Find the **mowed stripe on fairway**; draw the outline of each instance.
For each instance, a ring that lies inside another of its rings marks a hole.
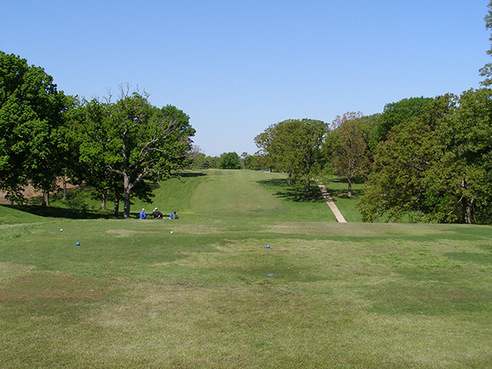
[[[283,175],[278,173],[268,173],[237,170],[208,170],[206,179],[196,187],[191,200],[191,208],[194,213],[207,214],[217,216],[251,217],[257,216],[262,217],[280,213],[285,211],[285,207],[281,200],[271,194],[271,193],[257,182],[274,178],[282,178]]]

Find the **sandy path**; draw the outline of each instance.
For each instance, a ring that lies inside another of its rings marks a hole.
[[[316,181],[325,200],[327,204],[330,208],[335,216],[338,222],[343,223],[347,223],[345,219],[341,213],[331,197],[328,193],[325,186],[319,181]]]

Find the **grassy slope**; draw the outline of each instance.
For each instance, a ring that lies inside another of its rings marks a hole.
[[[492,269],[492,227],[414,224],[373,224],[324,222],[327,206],[321,202],[296,202],[297,194],[281,186],[283,178],[273,174],[212,171],[206,176],[189,176],[183,182],[164,182],[155,199],[161,210],[176,210],[183,215],[179,221],[95,220],[48,219],[43,223],[0,226],[0,368],[60,367],[237,368],[384,368],[491,367]]]
[[[35,215],[25,211],[21,211],[15,208],[0,205],[0,224],[11,224],[28,223],[32,223],[46,221],[43,217]]]
[[[132,208],[134,217],[142,207],[149,211],[156,206],[165,214],[175,211],[182,216],[201,219],[210,218],[256,218],[264,222],[285,221],[294,221],[337,222],[335,218],[323,200],[315,185],[313,189],[317,195],[313,200],[305,201],[299,198],[299,192],[287,188],[286,184],[285,175],[277,173],[267,173],[243,170],[208,170],[203,172],[192,173],[180,180],[174,179],[162,183],[155,191],[156,196],[151,205],[136,201]]]

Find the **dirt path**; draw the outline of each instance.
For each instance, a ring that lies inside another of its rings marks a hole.
[[[327,204],[330,208],[335,216],[338,222],[343,223],[347,223],[341,212],[340,212],[338,208],[331,197],[328,193],[325,186],[319,181],[316,181],[325,200]]]

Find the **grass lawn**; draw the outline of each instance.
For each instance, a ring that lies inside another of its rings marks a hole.
[[[297,192],[287,188],[283,175],[241,171],[207,171],[159,185],[153,206],[135,203],[133,213],[143,205],[150,208],[156,205],[165,213],[177,210],[180,220],[136,220],[45,218],[11,207],[0,207],[0,303],[0,368],[130,368],[492,368],[492,227],[456,225],[336,223],[326,204],[317,199],[307,202],[300,199]]]

